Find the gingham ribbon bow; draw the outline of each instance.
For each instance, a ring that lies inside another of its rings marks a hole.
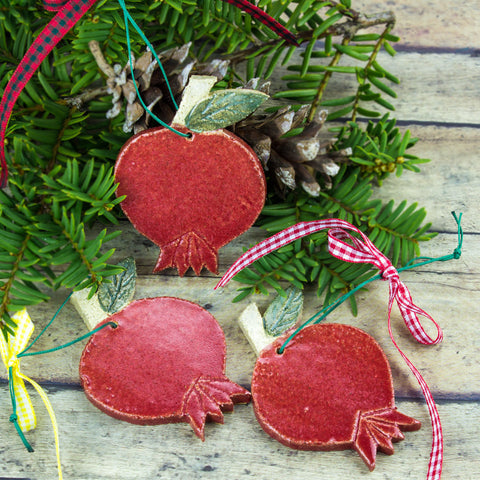
[[[433,440],[427,476],[427,480],[437,480],[441,478],[443,458],[443,434],[439,414],[429,387],[419,372],[398,346],[393,337],[391,326],[391,312],[394,302],[397,303],[406,325],[411,333],[418,342],[427,345],[433,345],[442,341],[443,335],[439,326],[430,315],[413,303],[411,295],[408,289],[400,279],[397,271],[393,266],[388,258],[381,253],[362,231],[345,221],[337,219],[331,219],[299,223],[272,236],[250,249],[233,264],[218,283],[215,289],[226,285],[237,273],[263,256],[285,245],[305,236],[328,228],[328,249],[330,254],[343,261],[354,263],[371,263],[380,270],[383,280],[389,281],[388,327],[391,340],[409,367],[419,383],[427,403],[432,425]],[[432,321],[437,330],[436,338],[430,337],[424,329],[419,320],[418,315],[423,316]],[[349,231],[356,232],[361,238],[351,235]]]

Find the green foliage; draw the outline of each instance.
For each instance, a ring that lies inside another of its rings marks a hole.
[[[89,49],[88,41],[97,40],[109,64],[125,65],[128,58],[123,16],[116,0],[99,0],[55,48],[21,94],[14,111],[7,134],[10,171],[9,188],[0,193],[0,327],[8,332],[13,324],[8,313],[48,299],[48,289],[62,286],[79,288],[92,287],[92,294],[103,279],[119,271],[106,263],[113,252],[105,244],[115,236],[105,229],[97,234],[89,233],[89,226],[99,222],[116,223],[119,213],[112,168],[119,150],[128,137],[122,130],[123,118],[108,119],[105,114],[111,107],[111,97],[103,87],[102,75]],[[396,259],[406,260],[418,250],[418,242],[431,237],[425,232],[429,225],[421,226],[425,211],[401,204],[394,210],[391,204],[383,205],[371,199],[372,183],[383,179],[394,170],[398,175],[406,168],[414,171],[423,160],[404,152],[417,141],[400,134],[393,121],[386,117],[364,128],[358,117],[381,117],[384,109],[393,110],[394,86],[399,80],[379,63],[378,55],[381,50],[394,55],[393,44],[397,39],[389,33],[394,20],[388,16],[364,16],[352,8],[350,1],[286,0],[260,0],[257,4],[294,33],[305,48],[299,64],[292,64],[276,98],[293,104],[312,103],[310,121],[319,107],[329,107],[331,119],[348,119],[338,131],[337,149],[352,147],[351,164],[345,165],[330,190],[325,190],[317,200],[300,191],[294,191],[285,200],[271,192],[260,224],[269,231],[276,231],[298,220],[339,216],[364,227]],[[127,7],[157,51],[192,42],[191,55],[198,63],[219,55],[231,61],[231,69],[221,88],[231,88],[253,77],[270,78],[279,66],[289,64],[296,48],[287,44],[262,24],[232,5],[221,0],[171,0],[148,2],[128,0]],[[319,292],[326,292],[329,299],[370,273],[337,263],[324,252],[324,236],[320,235],[282,249],[239,276],[249,285],[242,295],[254,290],[266,292],[268,285],[282,292],[279,280],[287,280],[301,288],[306,282],[317,281]],[[43,9],[42,3],[22,0],[0,0],[0,94],[31,43],[53,15]],[[352,92],[336,99],[333,86],[338,78],[352,80]],[[146,48],[138,33],[131,31],[131,48],[136,57]],[[369,27],[382,24],[383,33],[371,33]]]
[[[4,332],[10,332],[13,325],[10,314],[23,308],[50,299],[49,289],[66,288],[91,288],[91,295],[105,278],[119,272],[120,268],[106,264],[114,250],[103,247],[120,232],[108,233],[106,227],[95,235],[89,232],[94,222],[117,223],[115,208],[123,198],[116,198],[112,164],[105,163],[105,158],[115,158],[117,146],[100,140],[101,135],[116,127],[104,117],[108,107],[108,98],[96,109],[81,111],[64,100],[73,92],[79,91],[99,75],[97,68],[89,75],[70,73],[66,63],[55,64],[66,48],[65,41],[40,68],[20,96],[7,135],[7,159],[10,165],[8,188],[0,192],[0,327]],[[0,8],[0,53],[3,71],[0,82],[0,93],[5,87],[8,79],[41,27],[46,24],[48,17],[39,5],[25,7],[24,2],[8,2],[9,8]],[[124,136],[118,131],[116,137]]]
[[[278,92],[274,97],[279,98],[288,98],[304,103],[313,103],[331,110],[328,120],[350,116],[353,121],[359,115],[366,117],[381,117],[379,109],[395,110],[390,100],[397,97],[392,87],[400,80],[379,64],[377,57],[379,52],[388,44],[386,39],[396,39],[388,33],[390,27],[386,26],[383,36],[378,34],[355,36],[351,39],[345,39],[339,44],[332,43],[327,38],[324,43],[324,49],[311,52],[307,49],[303,55],[303,64],[293,64],[288,66],[288,70],[296,72],[283,77],[289,90]],[[338,98],[334,97],[324,99],[324,94],[330,81],[339,75],[349,78],[352,88],[352,94]],[[338,65],[341,58],[347,59],[352,65]],[[314,58],[323,59],[312,64]],[[364,67],[358,65],[359,61],[364,63]]]
[[[242,89],[229,89],[214,92],[205,99],[195,105],[186,117],[185,122],[186,127],[195,132],[200,132],[214,130],[227,127],[240,121],[247,117],[257,109],[269,96],[256,90]]]
[[[292,286],[285,290],[284,295],[278,295],[267,308],[263,317],[263,326],[265,331],[268,335],[277,336],[281,335],[294,326],[302,312],[304,296],[302,290],[298,289]]]
[[[349,122],[343,127],[331,131],[338,131],[337,149],[352,148],[352,154],[350,158],[352,163],[360,166],[362,173],[370,179],[374,178],[380,183],[394,171],[399,177],[405,169],[415,172],[421,171],[416,165],[428,162],[428,159],[421,159],[405,152],[417,143],[418,138],[411,138],[409,129],[402,135],[396,126],[396,120],[391,118],[386,114],[376,123],[369,121],[365,130],[355,122]]]
[[[104,278],[119,272],[119,268],[106,264],[107,260],[113,253],[113,249],[101,253],[102,246],[121,232],[109,233],[104,229],[91,239],[84,225],[103,216],[113,220],[110,210],[122,199],[111,199],[115,187],[111,171],[105,171],[103,164],[96,171],[93,159],[89,161],[80,173],[78,160],[72,159],[63,165],[59,164],[47,173],[40,173],[32,156],[22,157],[22,173],[12,170],[9,182],[9,191],[0,191],[0,279],[0,306],[4,329],[10,332],[9,312],[50,299],[43,287],[57,288],[61,286],[78,289],[90,287],[92,295]],[[17,162],[22,152],[21,139],[15,138],[16,149],[15,154]]]

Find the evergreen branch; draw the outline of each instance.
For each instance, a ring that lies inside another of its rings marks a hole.
[[[372,14],[362,14],[356,13],[354,17],[342,23],[337,24],[329,29],[328,33],[334,36],[340,36],[351,39],[361,30],[366,30],[372,27],[380,25],[385,25],[391,28],[395,25],[396,19],[394,12],[390,11],[385,11],[383,12],[379,12]]]
[[[99,280],[93,264],[86,255],[84,246],[85,242],[84,238],[82,234],[83,228],[83,224],[79,224],[75,230],[75,221],[73,215],[69,221],[65,208],[63,210],[61,219],[56,218],[53,214],[52,216],[53,223],[59,228],[60,235],[56,235],[57,241],[59,237],[64,245],[52,259],[53,264],[65,263],[68,258],[69,267],[59,276],[55,280],[56,287],[63,285],[69,288],[75,287],[79,281],[83,281],[88,276],[92,283],[98,286]]]
[[[308,123],[312,121],[315,117],[317,110],[319,107],[324,93],[328,83],[330,79],[333,74],[333,69],[329,69],[331,70],[326,71],[318,87],[317,92],[312,103],[307,119]],[[337,51],[329,64],[329,67],[336,67],[342,55],[341,51]],[[345,46],[349,44],[349,38],[344,38],[342,41],[342,45]]]
[[[339,22],[329,27],[326,31],[315,37],[314,29],[296,32],[297,38],[300,44],[308,43],[313,39],[320,40],[330,36],[336,37],[339,36],[349,39],[353,38],[360,30],[367,30],[372,27],[380,25],[385,25],[393,27],[396,21],[395,14],[389,11],[367,15],[355,14],[352,18],[344,22]],[[256,44],[250,47],[230,55],[225,54],[221,55],[231,61],[234,65],[244,61],[251,56],[256,54],[259,49],[272,49],[284,43],[282,39],[274,38]]]
[[[7,51],[0,49],[0,60],[3,62],[12,64],[16,66],[20,63],[20,60],[15,57]]]
[[[109,87],[104,86],[85,90],[78,95],[71,97],[66,97],[58,101],[60,104],[65,105],[69,107],[73,107],[80,111],[85,110],[86,104],[95,99],[106,95],[110,94]]]
[[[371,53],[367,63],[364,68],[363,66],[361,77],[365,79],[368,77],[368,73],[372,67],[373,64],[376,60],[377,55],[380,51],[386,36],[390,32],[393,27],[393,23],[387,23],[386,27],[381,34],[379,39],[376,41],[373,52]],[[351,121],[355,121],[357,116],[360,100],[362,88],[360,84],[355,96],[355,100],[353,104],[353,109],[351,117]]]
[[[261,42],[259,42],[253,46],[239,51],[232,54],[223,53],[221,58],[227,59],[235,66],[253,56],[257,54],[260,49],[262,50],[269,51],[279,46],[284,44],[284,40],[275,38],[276,39],[271,39]]]
[[[255,45],[259,48],[264,42],[254,35],[246,31],[244,24],[238,26],[236,23],[232,23],[228,17],[225,17],[216,15],[213,19],[221,25],[219,29],[221,31],[225,29],[224,33],[228,31],[230,33],[223,36],[223,32],[216,40],[216,44],[222,45],[227,37],[229,38],[233,33],[241,34],[243,38],[243,41],[247,40],[251,43]],[[202,57],[203,62],[219,47],[213,48],[213,46],[206,55]],[[227,7],[236,8],[229,4],[227,4]],[[285,41],[281,38],[279,43],[283,43]],[[246,16],[244,16],[245,21],[248,21]],[[227,56],[228,59],[228,53]]]
[[[2,296],[0,306],[0,325],[3,331],[8,326],[4,317],[8,316],[8,307],[11,300],[11,291],[15,281],[15,277],[20,267],[20,263],[23,258],[26,251],[28,243],[31,237],[29,234],[26,234],[20,246],[17,250],[10,253],[14,258],[13,264],[9,273],[9,276],[6,282],[2,282],[0,289]]]
[[[76,110],[76,106],[69,109],[69,110],[67,115],[63,121],[58,131],[57,138],[54,144],[53,144],[51,157],[48,163],[47,167],[43,172],[47,173],[53,169],[55,165],[57,158],[58,151],[60,147],[62,140],[64,134],[69,125]]]
[[[405,168],[414,171],[419,171],[417,164],[425,163],[429,161],[406,153],[407,150],[415,145],[418,139],[411,138],[408,130],[402,135],[397,127],[395,129],[396,119],[390,119],[387,113],[376,123],[370,121],[365,131],[355,122],[350,122],[344,127],[340,129],[336,149],[352,148],[352,154],[349,159],[354,165],[358,165],[364,175],[371,179],[376,179],[379,184],[392,173],[396,172],[399,177]]]

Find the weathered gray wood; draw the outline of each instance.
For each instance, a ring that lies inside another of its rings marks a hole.
[[[476,252],[480,251],[480,237],[476,235],[466,235],[462,259],[432,264],[413,271],[402,273],[402,278],[410,289],[415,303],[432,315],[444,329],[446,338],[443,344],[432,347],[421,347],[410,337],[397,311],[393,316],[394,333],[401,346],[417,367],[428,379],[432,391],[442,398],[480,398],[480,379],[477,375],[465,376],[468,370],[478,364],[479,350],[475,322],[467,320],[479,313],[477,293],[480,289],[480,261]],[[228,350],[227,370],[233,381],[249,385],[255,357],[237,322],[240,314],[249,302],[231,303],[239,286],[235,281],[222,290],[214,290],[218,277],[185,277],[143,275],[137,281],[136,298],[156,296],[178,296],[195,302],[207,308],[218,320],[226,334]],[[417,383],[393,346],[388,336],[386,314],[388,298],[388,290],[386,282],[374,282],[367,291],[359,294],[359,315],[353,318],[348,305],[343,305],[329,316],[328,321],[347,323],[358,326],[374,336],[385,350],[391,362],[397,396],[419,396],[420,392]],[[22,368],[25,373],[40,381],[73,384],[78,385],[78,362],[84,342],[54,353],[22,359]],[[88,332],[76,311],[68,304],[55,323],[37,345],[38,350],[48,349]],[[443,234],[426,244],[425,253],[431,256],[441,256],[452,252],[456,245],[456,234]],[[66,294],[62,292],[56,295],[51,303],[30,308],[30,312],[39,332]],[[303,318],[307,319],[322,307],[312,288],[306,294]],[[272,298],[258,295],[251,299],[258,304],[260,309],[265,309]],[[231,260],[241,254],[241,249],[231,245],[227,251]],[[438,365],[448,365],[448,368],[438,368]],[[428,321],[424,326],[430,331]]]
[[[400,78],[401,84],[394,89],[399,97],[392,102],[396,108],[395,117],[402,120],[413,120],[431,122],[441,122],[452,123],[456,122],[480,124],[478,89],[474,83],[480,72],[480,63],[477,57],[464,55],[442,54],[400,53],[392,58],[387,58],[387,54],[383,54],[378,58],[386,68]]]
[[[465,213],[462,222],[465,232],[476,233],[480,232],[480,220],[478,207],[480,200],[480,176],[477,172],[480,147],[480,128],[455,128],[412,125],[408,127],[414,137],[418,137],[419,141],[411,151],[420,157],[431,159],[430,163],[419,165],[421,173],[405,172],[400,178],[392,177],[386,181],[382,187],[376,190],[376,195],[380,198],[387,200],[394,198],[400,201],[405,199],[412,203],[417,201],[420,206],[424,206],[428,213],[427,220],[432,222],[432,231],[455,231],[456,227],[450,213],[452,210]],[[475,110],[480,113],[480,106]]]
[[[433,0],[404,0],[400,2],[390,1],[384,2],[373,0],[356,0],[352,2],[352,7],[362,12],[371,13],[390,10],[394,11],[397,21],[393,33],[401,37],[401,44],[413,48],[423,48],[428,47],[438,49],[472,49],[480,47],[480,42],[477,35],[480,25],[480,17],[478,13],[478,2],[474,0],[467,0],[460,4],[454,1],[440,3]]]
[[[367,479],[420,479],[425,477],[430,450],[431,434],[427,408],[423,402],[401,400],[397,402],[399,410],[422,421],[423,428],[416,432],[406,432],[405,440],[396,444],[393,457],[378,453],[376,469],[371,474],[354,451],[332,452],[300,452],[283,446],[265,434],[255,419],[252,405],[236,406],[234,412],[225,416],[225,425],[210,423],[206,425],[206,440],[202,444],[186,423],[143,427],[116,420],[104,414],[92,406],[81,391],[52,389],[49,394],[59,422],[62,460],[64,478],[74,480],[124,480],[177,478],[182,479],[257,479],[288,478],[297,480],[322,478]],[[8,420],[7,409],[2,409],[0,425],[1,451],[0,476],[50,480],[56,477],[56,465],[51,424],[43,407],[36,401],[40,427],[27,435],[35,449],[35,453],[27,453]],[[439,409],[443,419],[444,431],[447,436],[444,478],[449,480],[479,478],[480,472],[477,425],[480,421],[480,408],[477,402],[440,402]],[[0,386],[1,398],[8,396],[6,386]]]
[[[397,94],[397,98],[386,98],[395,108],[394,117],[404,121],[459,123],[480,124],[480,100],[478,94],[477,80],[480,75],[480,62],[477,56],[450,54],[428,54],[402,51],[393,57],[384,52],[379,53],[378,61],[382,66],[400,79],[401,84],[391,86]],[[326,100],[355,94],[357,85],[355,76],[343,74],[333,74],[323,98]],[[291,72],[285,67],[276,69],[275,78],[272,79],[274,92],[279,88],[276,80]],[[350,58],[342,58],[340,65],[355,65],[355,61]],[[370,102],[367,108],[385,113],[384,109],[377,107],[374,102]],[[328,64],[323,58],[315,61],[323,65]],[[297,64],[302,62],[298,59]]]

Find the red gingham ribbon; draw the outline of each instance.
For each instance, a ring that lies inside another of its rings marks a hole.
[[[41,63],[56,45],[97,0],[44,0],[44,6],[47,11],[59,11],[43,30],[30,47],[8,83],[3,95],[0,105],[0,188],[5,187],[8,177],[8,169],[5,156],[4,145],[7,126],[15,103],[18,97],[27,83]],[[294,35],[290,32],[277,21],[260,9],[246,0],[223,0],[243,10],[263,23],[288,42],[298,46]]]
[[[419,372],[398,346],[393,337],[391,326],[391,311],[395,300],[396,301],[406,325],[411,333],[418,342],[427,345],[433,345],[442,341],[443,335],[440,327],[430,315],[413,303],[411,295],[408,289],[400,279],[397,271],[393,266],[388,258],[381,253],[362,231],[345,221],[336,219],[330,219],[299,223],[267,239],[250,249],[233,264],[218,283],[216,288],[225,286],[237,273],[263,256],[295,240],[324,229],[328,229],[328,249],[330,254],[341,260],[353,263],[371,263],[381,271],[383,280],[389,280],[388,330],[391,340],[409,367],[419,383],[426,401],[432,424],[433,439],[427,476],[427,480],[437,480],[441,478],[443,458],[443,434],[439,414],[429,387]],[[432,321],[437,330],[437,336],[433,339],[426,333],[418,318],[418,314]],[[347,230],[353,231],[360,235],[361,239],[350,234]]]

